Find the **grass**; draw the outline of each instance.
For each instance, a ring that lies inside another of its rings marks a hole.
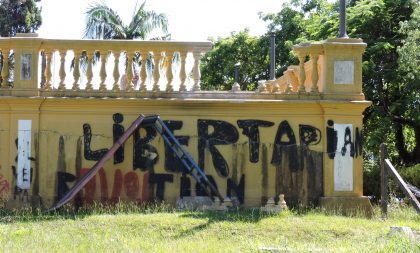
[[[325,213],[319,210],[312,210],[304,212],[290,211],[274,214],[261,213],[257,210],[236,210],[225,213],[209,212],[184,212],[176,211],[164,206],[157,206],[140,209],[129,205],[118,205],[112,208],[96,207],[77,211],[65,210],[59,213],[47,215],[35,210],[25,210],[10,212],[0,211],[0,251],[5,252],[162,252],[361,252],[420,252],[420,241],[413,241],[400,235],[388,236],[390,226],[408,226],[418,231],[420,230],[420,216],[411,209],[405,208],[392,208],[388,218],[384,220],[379,217],[379,209],[375,209],[376,216],[371,219],[356,217],[344,217]]]

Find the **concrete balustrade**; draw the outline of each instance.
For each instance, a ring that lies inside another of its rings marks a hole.
[[[8,89],[10,94],[21,96],[29,95],[68,96],[108,96],[112,93],[131,93],[121,96],[134,96],[132,93],[147,92],[161,93],[187,92],[187,77],[191,76],[190,91],[200,91],[200,58],[202,54],[212,49],[212,43],[208,42],[143,41],[99,40],[65,40],[45,39],[34,37],[16,37],[14,38],[0,38],[0,49],[5,56],[13,52],[13,59],[25,59],[21,57],[29,57],[18,66],[16,61],[12,69],[7,61],[3,61],[1,87]],[[24,69],[32,74],[29,85],[25,85],[23,94],[21,88],[21,79],[19,75],[12,75]],[[188,58],[191,58],[192,66],[188,67]],[[40,66],[42,57],[44,57],[44,67]],[[178,84],[175,91],[174,84],[176,80]],[[152,85],[148,88],[148,80]],[[30,66],[26,63],[30,59]],[[119,94],[114,94],[111,96],[119,96]],[[39,80],[45,80],[44,84]],[[111,82],[108,77],[112,77]]]
[[[259,89],[262,93],[285,94],[291,99],[315,99],[354,100],[365,99],[362,92],[361,67],[361,57],[366,46],[360,39],[341,39],[337,38],[315,43],[305,43],[294,46],[293,50],[299,61],[299,65],[292,65],[277,79],[264,82],[265,87]]]
[[[259,89],[255,92],[249,91],[201,91],[200,61],[202,54],[211,50],[213,45],[209,42],[140,41],[104,40],[68,40],[46,39],[35,37],[16,37],[12,38],[0,38],[0,48],[4,56],[13,54],[14,64],[4,59],[1,71],[2,80],[0,95],[64,97],[114,97],[213,98],[231,98],[284,99],[288,100],[305,99],[364,100],[361,88],[361,56],[366,44],[357,39],[332,39],[321,42],[296,45],[293,50],[299,61],[299,65],[289,66],[282,76],[274,80],[261,81]],[[338,80],[339,86],[334,82]]]

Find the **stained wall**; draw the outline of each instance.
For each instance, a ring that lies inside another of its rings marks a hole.
[[[254,100],[235,102],[229,100],[171,99],[149,100],[145,99],[55,98],[9,98],[1,99],[0,141],[1,153],[1,193],[17,204],[31,201],[34,195],[46,206],[50,206],[68,190],[80,176],[92,167],[140,114],[148,115],[157,114],[161,117],[197,163],[214,182],[222,195],[231,197],[245,206],[258,206],[265,203],[267,198],[284,194],[289,204],[317,205],[320,197],[331,195],[362,196],[361,161],[362,124],[360,115],[366,105],[360,102],[308,101]],[[85,203],[96,201],[104,202],[161,200],[173,204],[182,196],[199,196],[204,194],[191,176],[183,174],[181,165],[165,145],[163,139],[151,128],[140,127],[134,134],[83,190],[82,198]],[[29,189],[20,189],[17,184],[17,166],[19,126],[21,120],[31,121],[29,170],[24,179],[30,181]],[[332,176],[334,170],[342,174]]]

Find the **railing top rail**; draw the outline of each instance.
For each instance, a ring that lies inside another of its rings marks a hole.
[[[158,49],[164,51],[194,51],[205,52],[209,51],[213,48],[213,44],[209,42],[173,41],[139,40],[102,40],[80,39],[73,40],[63,39],[48,39],[33,37],[4,37],[0,39],[0,48],[9,48],[22,43],[29,42],[35,42],[33,46],[39,45],[39,49],[44,50],[77,49],[88,50],[92,49],[99,50],[107,50],[111,49],[113,50],[150,51]]]

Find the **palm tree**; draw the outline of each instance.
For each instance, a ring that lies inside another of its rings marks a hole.
[[[158,14],[154,11],[145,10],[146,0],[137,9],[138,3],[136,3],[130,23],[127,25],[123,23],[121,18],[116,11],[111,8],[103,1],[95,3],[89,7],[86,13],[86,25],[84,33],[84,38],[93,39],[103,39],[107,40],[114,39],[130,40],[135,39],[146,39],[150,33],[156,29],[161,29],[165,35],[159,37],[151,38],[153,40],[170,40],[170,34],[167,34],[168,22],[167,15],[162,13]],[[137,51],[133,58],[133,66],[135,69],[135,77],[138,77],[138,71],[141,64],[140,59],[140,55]],[[81,66],[86,72],[87,62],[87,57],[84,53],[81,58]],[[150,54],[147,58],[147,67],[149,73],[153,68],[153,62]],[[99,59],[100,53],[96,52],[93,59],[94,65]],[[126,60],[123,64],[127,65],[127,57]],[[124,51],[122,55],[126,55]]]
[[[146,1],[141,4],[139,8],[135,7],[133,13],[132,19],[128,25],[124,24],[116,11],[107,6],[103,0],[102,2],[97,2],[90,6],[86,13],[87,18],[84,38],[97,39],[124,39],[128,40],[133,39],[146,39],[151,32],[159,27],[164,33],[167,33],[168,23],[166,15],[162,13],[158,14],[156,12],[145,10]]]

